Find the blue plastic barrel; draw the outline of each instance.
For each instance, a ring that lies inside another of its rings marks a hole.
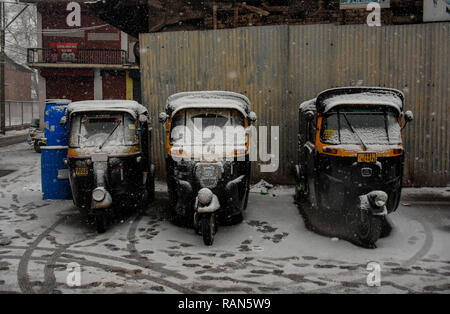
[[[72,196],[69,178],[70,173],[68,168],[64,163],[64,159],[67,159],[68,150],[68,146],[48,146],[44,147],[41,147],[42,151],[41,158],[41,170],[42,184],[43,200],[68,200],[72,199]]]
[[[64,99],[59,100],[47,100],[44,115],[44,120],[45,124],[44,135],[47,140],[47,146],[68,146],[68,137],[66,128],[62,127],[60,123],[61,118],[66,114],[67,106],[72,101]]]

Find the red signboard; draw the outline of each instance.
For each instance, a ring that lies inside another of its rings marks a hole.
[[[49,44],[52,51],[52,58],[57,60],[54,61],[61,62],[74,62],[77,60],[78,52],[78,43],[57,43],[53,42]]]

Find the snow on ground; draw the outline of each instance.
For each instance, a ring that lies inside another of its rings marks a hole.
[[[99,235],[73,205],[71,201],[42,201],[40,189],[40,157],[26,143],[0,148],[0,248],[0,292],[47,293],[231,293],[294,293],[311,292],[342,293],[346,292],[367,293],[383,293],[450,292],[450,256],[449,243],[450,221],[450,205],[444,202],[424,205],[409,201],[409,206],[402,206],[391,217],[394,227],[393,235],[378,242],[378,248],[374,250],[363,249],[341,240],[320,236],[307,230],[293,201],[293,187],[271,187],[266,196],[256,189],[251,195],[244,222],[234,226],[221,226],[212,247],[204,247],[201,237],[192,230],[176,225],[167,219],[166,208],[168,201],[165,183],[157,183],[157,201],[149,207],[145,215],[130,214],[118,220],[105,234]],[[366,282],[368,262],[380,263],[382,274],[380,287],[369,287]],[[70,288],[67,284],[67,265],[73,262],[81,264],[81,287]]]
[[[273,185],[264,180],[260,180],[259,182],[255,184],[250,187],[250,193],[259,193],[262,195],[270,195],[275,197],[281,195],[294,195],[295,193],[295,187],[291,186]]]

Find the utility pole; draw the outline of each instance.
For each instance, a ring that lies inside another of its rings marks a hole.
[[[6,40],[5,42],[6,20],[5,4],[2,0],[0,3],[0,134],[5,134],[5,107],[6,109],[5,102],[6,98],[5,91],[5,62],[6,64],[5,52]]]

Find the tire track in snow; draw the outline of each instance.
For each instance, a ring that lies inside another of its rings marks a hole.
[[[145,263],[116,256],[114,256],[98,253],[82,251],[68,249],[63,252],[70,254],[78,255],[82,257],[92,257],[121,263],[140,267],[144,268],[148,268],[149,262],[145,259]],[[34,251],[45,251],[53,253],[59,249],[55,248],[49,248],[37,247]],[[8,246],[9,249],[20,250],[27,250],[29,247],[17,246]],[[167,270],[166,270],[160,274],[167,276],[172,276],[172,273],[167,274]],[[181,278],[179,279],[184,279],[188,278],[178,274]],[[159,271],[155,269],[150,269],[156,272]],[[5,255],[1,255],[2,258]]]
[[[19,262],[17,274],[17,278],[19,286],[22,292],[28,294],[32,294],[36,293],[33,288],[33,286],[30,281],[28,273],[28,265],[33,253],[36,249],[42,240],[54,230],[65,218],[63,217],[58,219],[55,223],[38,236],[34,242],[26,249]]]
[[[102,269],[103,271],[110,272],[113,270],[122,272],[123,273],[129,273],[133,271],[122,267],[108,265],[94,261],[83,259],[59,257],[54,261],[64,263],[76,262],[81,265],[91,267]],[[142,273],[134,275],[138,281],[143,279],[154,282],[161,285],[172,289],[181,293],[188,294],[192,294],[197,293],[192,290],[164,279]],[[2,258],[9,260],[21,260],[23,257],[19,255],[3,255]],[[34,257],[30,256],[28,260],[35,261],[46,261],[49,260],[45,257]],[[45,249],[41,248],[38,250],[53,251],[53,249]],[[30,290],[33,291],[28,293],[34,293],[33,289]]]
[[[425,234],[425,240],[423,245],[418,252],[411,257],[411,258],[406,261],[402,263],[402,267],[409,267],[413,265],[420,259],[426,256],[427,254],[430,250],[433,244],[433,233],[429,223],[426,222],[422,220],[415,220],[423,227]]]
[[[71,246],[88,240],[89,239],[85,238],[80,240],[72,242],[73,243],[66,244],[56,250],[46,262],[44,268],[44,283],[42,289],[38,292],[41,294],[46,294],[51,293],[55,289],[57,284],[55,274],[54,275],[55,268],[51,266],[53,266],[64,252]]]

